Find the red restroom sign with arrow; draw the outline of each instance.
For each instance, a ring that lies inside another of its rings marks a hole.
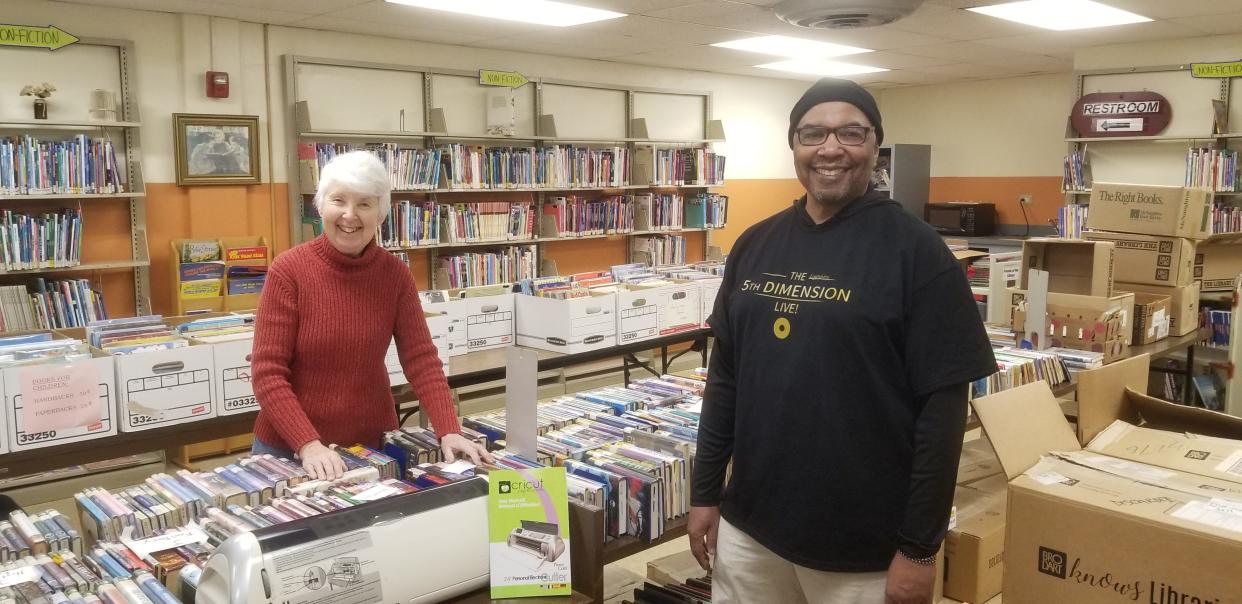
[[[1084,95],[1074,104],[1071,115],[1071,125],[1080,137],[1152,136],[1162,132],[1171,121],[1172,109],[1167,99],[1158,93],[1147,91],[1131,92],[1101,92]]]

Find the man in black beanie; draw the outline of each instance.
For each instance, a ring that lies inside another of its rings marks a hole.
[[[825,78],[813,85],[794,106],[787,134],[797,175],[806,193],[789,208],[749,228],[732,248],[710,321],[715,337],[699,432],[688,527],[692,550],[703,568],[713,567],[713,602],[806,602],[844,604],[924,604],[932,601],[935,556],[946,533],[963,436],[969,383],[998,369],[965,276],[943,241],[927,224],[869,185],[884,133],[877,103],[867,91],[851,81]]]

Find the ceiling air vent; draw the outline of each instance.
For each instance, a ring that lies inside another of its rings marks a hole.
[[[796,26],[817,29],[853,29],[885,25],[910,15],[922,4],[923,0],[786,0],[773,7],[775,14],[782,20]]]

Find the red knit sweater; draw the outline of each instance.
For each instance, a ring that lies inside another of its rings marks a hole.
[[[274,258],[258,307],[252,358],[252,380],[260,411],[253,430],[257,438],[270,445],[296,451],[316,438],[324,444],[379,446],[383,432],[397,428],[398,423],[384,359],[390,340],[395,336],[403,371],[439,436],[460,431],[451,396],[422,311],[415,284],[407,266],[375,244],[369,245],[357,259],[335,250],[323,235]]]

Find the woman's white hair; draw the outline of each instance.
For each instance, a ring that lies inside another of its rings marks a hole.
[[[344,190],[354,193],[377,198],[381,223],[389,215],[391,207],[391,185],[388,170],[375,155],[366,151],[358,150],[339,155],[328,162],[321,171],[318,187],[314,200],[315,209],[321,212],[324,198],[330,190]]]

